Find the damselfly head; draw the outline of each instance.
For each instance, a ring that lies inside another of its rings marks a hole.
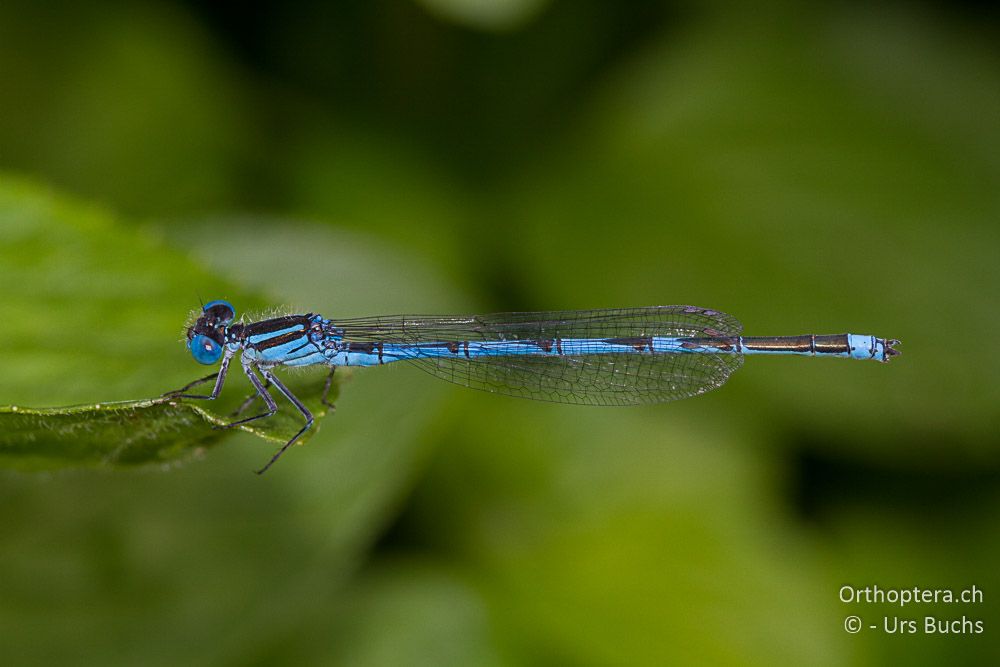
[[[220,358],[225,340],[225,329],[235,316],[235,310],[232,305],[225,301],[217,300],[204,305],[201,314],[192,326],[187,329],[187,343],[193,357],[199,362],[205,364],[213,364]]]

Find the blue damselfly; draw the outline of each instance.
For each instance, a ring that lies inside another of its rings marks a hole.
[[[314,423],[311,412],[274,374],[275,367],[331,366],[323,398],[325,404],[334,370],[339,366],[376,366],[403,360],[452,383],[496,393],[547,401],[596,405],[623,405],[662,402],[694,396],[721,386],[749,354],[773,354],[839,357],[887,362],[898,353],[896,340],[853,334],[752,337],[739,335],[743,326],[734,318],[717,310],[677,305],[619,309],[512,313],[466,316],[433,316],[403,315],[331,320],[316,314],[291,315],[252,322],[235,322],[235,309],[226,301],[217,300],[204,305],[194,324],[187,329],[187,344],[194,358],[204,364],[221,363],[212,392],[203,396],[184,393],[195,383],[174,393],[181,398],[215,399],[223,387],[230,362],[238,354],[247,377],[268,411],[226,425],[235,426],[273,415],[278,407],[267,386],[274,386],[304,417],[305,424],[258,472],[264,472]]]

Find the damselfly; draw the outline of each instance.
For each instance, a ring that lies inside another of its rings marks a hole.
[[[194,359],[203,364],[221,363],[211,395],[192,395],[178,389],[177,397],[215,400],[223,386],[231,359],[238,354],[245,373],[267,408],[266,412],[230,423],[231,427],[274,415],[278,406],[267,390],[271,385],[293,404],[305,420],[303,427],[257,472],[263,473],[314,424],[311,412],[274,374],[275,367],[331,366],[323,397],[324,404],[337,366],[376,366],[403,360],[452,383],[496,393],[555,402],[598,405],[619,405],[663,402],[697,395],[721,386],[748,354],[785,354],[839,357],[887,362],[898,353],[896,340],[853,334],[752,337],[739,335],[743,326],[734,318],[720,311],[690,306],[662,306],[620,309],[513,313],[467,316],[380,316],[332,321],[316,314],[291,315],[253,322],[236,322],[234,306],[218,299],[205,305],[195,323],[187,329],[187,344]]]

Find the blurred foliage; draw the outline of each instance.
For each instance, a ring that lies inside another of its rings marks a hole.
[[[901,338],[904,356],[888,365],[790,359],[754,359],[720,392],[672,405],[618,411],[535,404],[450,389],[411,369],[380,368],[354,377],[316,437],[261,480],[249,474],[271,447],[239,433],[198,460],[168,471],[3,476],[4,546],[0,558],[0,650],[14,662],[381,664],[994,664],[1000,659],[995,633],[1000,495],[1000,360],[983,351],[983,338],[999,327],[1000,68],[995,10],[982,5],[602,2],[419,2],[206,4],[147,0],[129,5],[4,3],[0,8],[0,165],[123,213],[113,224],[100,212],[26,243],[20,219],[0,217],[4,316],[0,402],[36,406],[156,396],[197,376],[176,334],[198,298],[227,297],[243,312],[272,306],[321,311],[327,316],[689,303],[731,311],[755,334],[852,331]],[[984,618],[986,633],[969,637],[847,636],[841,625],[849,614]],[[983,588],[982,606],[852,607],[836,599],[843,586]],[[15,181],[2,190],[17,209],[64,206]]]

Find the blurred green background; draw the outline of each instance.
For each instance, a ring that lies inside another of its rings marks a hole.
[[[262,478],[252,475],[274,445],[240,433],[185,465],[161,469],[0,473],[0,653],[5,664],[662,665],[666,664],[875,665],[1000,664],[1000,364],[990,341],[1000,328],[1000,13],[987,3],[896,3],[492,1],[36,3],[8,0],[0,10],[0,404],[47,406],[156,396],[204,373],[178,341],[184,319],[201,299],[230,298],[241,309],[284,307],[343,317],[400,312],[472,312],[692,303],[733,313],[753,335],[856,332],[903,339],[903,356],[888,366],[823,360],[753,358],[722,390],[678,404],[615,409],[538,404],[454,388],[407,367],[355,373],[317,435]],[[982,589],[977,605],[850,605],[837,598],[842,585]],[[983,619],[984,633],[952,637],[843,631],[850,613],[878,625],[886,618]]]

